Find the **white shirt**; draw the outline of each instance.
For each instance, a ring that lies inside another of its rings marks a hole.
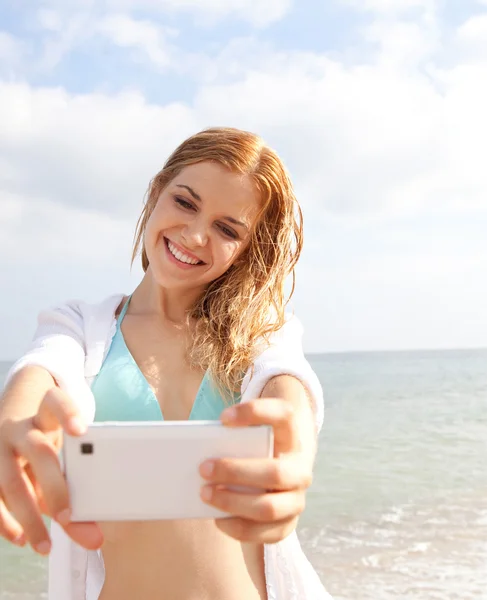
[[[38,317],[38,326],[30,349],[12,367],[7,376],[7,380],[22,367],[29,365],[41,366],[50,372],[62,389],[74,400],[87,424],[93,422],[95,413],[95,401],[90,387],[101,368],[116,329],[115,311],[123,299],[123,294],[116,294],[97,304],[74,301],[41,312]],[[268,381],[278,375],[288,374],[296,377],[307,387],[312,403],[317,434],[323,424],[323,394],[319,380],[304,357],[302,346],[302,327],[296,317],[290,316],[282,329],[271,337],[271,345],[260,354],[246,374],[241,387],[242,403],[259,397]],[[49,600],[97,600],[104,582],[104,567],[100,551],[88,551],[73,542],[56,522],[51,523],[52,548],[49,560]],[[318,576],[302,551],[297,536],[295,531],[285,539],[275,544],[264,544],[265,569],[268,600],[332,600],[321,584]]]

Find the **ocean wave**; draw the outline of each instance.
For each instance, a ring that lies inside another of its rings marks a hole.
[[[332,596],[337,600],[487,600],[487,491],[484,489],[429,498],[421,502],[389,507],[385,512],[368,519],[315,529],[309,528],[300,532],[304,548],[317,568]]]

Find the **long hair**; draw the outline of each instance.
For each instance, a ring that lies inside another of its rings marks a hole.
[[[251,177],[260,193],[261,199],[260,210],[247,247],[233,265],[220,277],[209,284],[203,294],[190,309],[187,318],[195,324],[190,356],[191,363],[209,371],[218,388],[232,392],[238,391],[243,377],[253,361],[257,347],[268,340],[269,335],[281,328],[284,323],[285,306],[294,292],[295,280],[295,266],[302,250],[303,238],[302,213],[293,191],[293,187],[285,168],[278,156],[260,137],[252,133],[232,128],[210,128],[188,138],[173,152],[161,170],[150,182],[143,210],[137,223],[132,261],[141,253],[142,267],[145,273],[149,264],[143,241],[147,223],[161,192],[186,166],[205,161],[216,162],[233,172]],[[292,286],[287,298],[285,292],[285,282],[292,273]]]

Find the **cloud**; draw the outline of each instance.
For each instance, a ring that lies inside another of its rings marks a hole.
[[[291,7],[291,0],[267,0],[264,2],[258,0],[164,0],[159,3],[162,7],[175,11],[187,11],[197,16],[196,17],[204,20],[213,19],[221,19],[231,17],[247,21],[251,24],[257,27],[264,27],[283,18],[289,11]],[[149,2],[154,6],[156,2]]]
[[[432,60],[435,54],[440,48],[440,32],[436,22],[428,19],[418,19],[414,21],[391,20],[385,19],[376,19],[363,29],[364,40],[376,48],[375,59],[395,70],[406,69],[418,70],[418,66],[423,64],[427,61]]]
[[[150,101],[139,91],[73,93],[60,86],[40,86],[6,78],[0,81],[0,253],[4,258],[3,270],[8,271],[12,255],[25,270],[24,277],[41,285],[39,272],[50,278],[52,301],[65,296],[66,279],[72,271],[69,290],[83,295],[83,288],[114,291],[128,263],[133,230],[148,181],[162,165],[171,150],[186,136],[209,125],[232,125],[256,131],[275,147],[290,169],[307,216],[306,245],[296,303],[308,331],[308,349],[338,349],[449,345],[454,338],[459,345],[479,344],[486,332],[485,244],[472,245],[463,255],[445,239],[440,251],[430,251],[427,241],[441,219],[481,221],[487,217],[487,172],[484,164],[487,151],[487,67],[483,15],[471,17],[446,40],[432,2],[412,20],[413,4],[368,2],[369,19],[360,22],[356,52],[328,53],[280,50],[270,41],[262,42],[257,35],[231,39],[221,51],[205,54],[174,50],[175,40],[158,19],[134,17],[133,3],[114,3],[96,20],[87,2],[69,3],[70,16],[52,1],[39,19],[52,45],[43,59],[53,65],[71,48],[101,35],[155,68],[181,72],[195,90],[186,102],[159,104]],[[239,3],[215,3],[208,13],[223,19],[237,16]],[[430,228],[418,242],[415,222],[422,219]],[[14,285],[18,273],[12,268],[5,285]],[[323,324],[316,328],[316,315],[323,315]],[[413,223],[400,231],[398,223]]]
[[[110,97],[102,94],[72,95],[59,88],[33,88],[26,84],[0,84],[0,112],[6,117],[0,121],[0,188],[4,192],[28,198],[34,203],[36,198],[67,206],[82,207],[116,215],[127,215],[135,204],[139,206],[150,178],[159,170],[168,154],[180,142],[181,137],[194,131],[196,122],[191,111],[183,105],[154,106],[147,103],[138,92],[129,92]]]
[[[483,13],[469,18],[458,28],[456,36],[456,41],[458,45],[458,50],[463,53],[469,62],[487,62],[487,13]]]
[[[32,67],[39,72],[48,72],[53,70],[77,47],[89,42],[93,35],[94,27],[94,19],[90,13],[81,11],[71,14],[64,14],[60,11],[44,9],[37,12],[37,21],[42,34],[40,40],[41,49],[39,57],[32,57]]]
[[[170,43],[177,33],[175,29],[166,26],[165,21],[176,17],[189,18],[199,27],[212,28],[222,21],[243,21],[258,29],[263,28],[285,17],[292,7],[292,0],[191,0],[108,0],[102,3],[91,0],[45,0],[40,8],[27,18],[20,16],[35,44],[35,51],[29,52],[28,60],[21,61],[19,49],[26,44],[6,33],[0,33],[0,58],[4,59],[4,68],[0,70],[0,75],[18,71],[22,67],[23,71],[36,74],[52,72],[77,49],[96,45],[96,36],[101,36],[108,42],[116,46],[133,50],[132,57],[140,63],[145,55],[148,63],[160,70],[170,67],[174,69],[200,65],[208,71],[210,61],[188,52]]]
[[[245,21],[256,27],[264,27],[283,18],[289,11],[292,5],[291,0],[243,0],[107,0],[103,5],[105,14],[136,11],[149,11],[154,14],[175,13],[188,13],[191,19],[199,23],[213,24],[223,19],[237,19]],[[78,11],[87,11],[96,12],[98,8],[95,2],[87,0],[46,0],[45,4],[66,14]]]
[[[0,124],[0,185],[8,193],[124,215],[138,202],[151,176],[159,169],[169,152],[184,136],[208,125],[222,124],[240,126],[261,133],[285,157],[304,201],[328,213],[354,218],[358,215],[398,216],[438,210],[467,211],[487,208],[487,175],[483,164],[487,142],[487,124],[483,115],[487,99],[487,62],[460,62],[450,65],[436,64],[435,30],[405,23],[390,31],[376,25],[366,34],[381,42],[378,50],[365,61],[353,64],[323,54],[273,50],[272,46],[233,41],[214,61],[227,66],[201,82],[191,102],[162,106],[148,103],[139,92],[71,94],[60,88],[35,88],[26,84],[0,83],[0,110],[4,118]],[[100,23],[100,28],[125,45],[150,47],[162,63],[166,60],[158,31],[149,24],[120,16]],[[408,36],[412,31],[417,53],[407,60],[410,50]]]
[[[223,83],[204,87],[197,99],[197,110],[209,115],[216,105],[222,122],[236,122],[240,125],[262,131],[282,150],[303,193],[326,211],[345,214],[377,212],[400,214],[442,207],[459,210],[486,204],[487,183],[485,171],[479,164],[485,154],[486,138],[478,133],[485,128],[482,105],[486,87],[481,71],[471,70],[470,75],[448,70],[437,74],[443,88],[439,89],[436,81],[416,71],[403,72],[380,60],[376,64],[349,66],[321,57],[310,55],[293,55],[248,73],[245,78],[230,85]],[[467,97],[462,90],[475,88],[477,101]]]
[[[39,26],[43,29],[49,31],[60,31],[63,27],[63,21],[60,14],[56,10],[48,9],[44,8],[37,11],[37,21]]]
[[[159,67],[168,67],[171,63],[171,50],[169,45],[166,41],[166,37],[175,35],[175,30],[165,30],[148,20],[136,20],[126,15],[120,14],[106,16],[96,25],[96,31],[104,36],[119,47],[135,49],[143,53],[150,62]]]
[[[437,0],[338,0],[339,4],[352,7],[360,11],[366,11],[384,14],[395,15],[409,13],[412,11],[418,11],[422,12],[434,10],[438,4]]]
[[[9,76],[18,68],[28,51],[28,44],[21,39],[5,31],[0,31],[0,75],[3,74]]]
[[[481,221],[475,226],[469,218],[447,220],[437,215],[428,219],[405,220],[389,223],[385,228],[380,222],[356,227],[347,222],[326,221],[320,229],[320,239],[311,244],[307,236],[305,255],[298,268],[298,283],[294,305],[305,327],[305,340],[308,350],[318,352],[325,347],[340,351],[427,348],[484,347],[487,333],[487,314],[484,308],[487,297],[487,266],[487,241]]]
[[[40,266],[46,263],[69,264],[85,264],[96,261],[99,266],[109,267],[118,256],[126,255],[128,259],[130,252],[130,241],[133,235],[134,223],[94,211],[88,211],[82,208],[67,206],[37,198],[29,198],[4,195],[0,198],[0,226],[2,230],[0,241],[0,257],[14,257],[17,268]]]

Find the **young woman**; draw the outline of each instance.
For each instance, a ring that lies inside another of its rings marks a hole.
[[[21,546],[28,542],[39,554],[50,554],[49,593],[50,600],[152,600],[160,597],[172,600],[313,600],[329,598],[298,544],[295,529],[311,481],[317,434],[322,424],[322,392],[318,381],[304,357],[301,346],[301,328],[295,317],[285,315],[284,282],[293,271],[303,243],[300,213],[290,181],[279,158],[257,135],[234,129],[210,129],[194,135],[179,146],[151,182],[145,206],[138,223],[133,258],[141,253],[144,277],[131,296],[115,295],[94,306],[75,301],[41,313],[32,349],[11,368],[0,409],[0,535]],[[275,430],[275,458],[263,460],[213,460],[201,464],[202,500],[231,514],[228,519],[70,524],[69,497],[57,456],[63,430],[78,436],[92,420],[156,420],[219,419],[229,428],[269,423]],[[267,491],[250,495],[228,490],[232,485],[246,485]],[[40,513],[53,517],[50,537]]]

